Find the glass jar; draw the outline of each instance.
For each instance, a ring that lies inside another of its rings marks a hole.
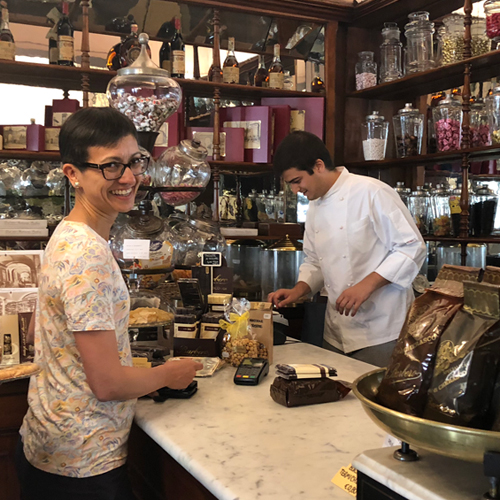
[[[450,212],[452,227],[452,237],[460,237],[460,230],[461,208],[460,203],[462,191],[462,185],[458,184],[456,189],[450,192],[449,200]]]
[[[48,163],[41,161],[35,161],[31,163],[30,167],[22,172],[21,177],[22,194],[27,197],[34,196],[43,196],[48,194],[48,189],[46,185],[47,181],[47,177],[50,171],[50,166]]]
[[[276,214],[275,195],[274,191],[270,191],[266,198],[265,202],[266,208],[266,213],[268,220],[272,221],[276,221]]]
[[[438,185],[432,195],[431,203],[432,211],[432,234],[435,236],[447,237],[452,235],[451,210],[450,209],[450,194],[444,186]]]
[[[494,228],[494,224],[498,202],[498,198],[496,194],[487,187],[484,184],[477,189],[470,203],[470,230],[471,236],[482,237],[491,236]]]
[[[362,141],[364,157],[365,161],[378,160],[383,160],[385,157],[389,123],[384,120],[384,116],[379,115],[379,111],[375,111],[366,117],[366,122],[362,124]]]
[[[139,39],[141,46],[141,52],[139,56],[130,66],[118,70],[117,75],[108,83],[107,94],[110,105],[132,120],[138,132],[143,134],[139,136],[140,143],[151,152],[159,130],[165,120],[175,113],[179,107],[183,95],[180,87],[175,80],[171,79],[167,70],[161,69],[153,63],[147,52],[149,38],[147,34],[141,32]]]
[[[267,219],[266,204],[267,194],[267,190],[263,190],[262,192],[258,194],[256,201],[258,220],[261,221],[266,221]]]
[[[396,192],[397,192],[404,204],[408,207],[408,199],[410,194],[408,188],[405,187],[405,183],[403,182],[397,182],[397,184],[395,188],[394,188]]]
[[[489,104],[491,108],[490,111],[490,127],[491,139],[493,144],[500,144],[500,85],[498,85],[494,88],[490,97]]]
[[[285,198],[284,191],[280,191],[278,195],[275,199],[276,217],[277,222],[280,223],[284,223],[285,221]]]
[[[471,33],[471,53],[472,57],[477,56],[488,53],[491,48],[491,43],[490,39],[486,36],[486,20],[482,18],[477,18],[472,18]]]
[[[402,158],[421,154],[424,120],[424,115],[420,113],[418,109],[412,107],[411,103],[406,103],[404,108],[399,110],[398,114],[393,117],[393,122],[397,154],[398,158]]]
[[[500,41],[500,0],[487,0],[484,4],[484,10],[486,17],[486,33],[488,37],[494,41],[494,49],[498,49],[498,44]]]
[[[21,191],[22,185],[21,178],[22,174],[19,168],[13,165],[6,163],[0,164],[0,181],[2,181],[4,185],[7,195],[21,196]]]
[[[459,99],[447,93],[446,96],[433,110],[433,115],[438,151],[445,151],[456,150],[460,149],[461,139],[462,111],[462,105]]]
[[[207,149],[201,145],[200,141],[194,140],[183,140],[179,145],[171,147],[164,151],[158,159],[153,176],[153,186],[159,188],[173,188],[188,187],[205,188],[210,180],[211,172],[210,166],[206,160],[207,154]],[[180,192],[159,192],[162,198],[168,205],[177,206],[189,203],[200,195],[202,191],[182,191]]]
[[[49,172],[47,176],[46,183],[49,193],[48,191],[49,196],[64,196],[64,190],[65,176],[63,172],[62,167],[58,167],[53,169]]]
[[[417,227],[422,235],[427,235],[429,232],[430,213],[431,211],[430,196],[428,192],[423,190],[423,186],[417,186],[416,191],[412,192],[408,199],[408,207]]]
[[[375,86],[377,83],[377,65],[374,61],[374,53],[369,51],[365,51],[358,53],[358,61],[355,66],[356,90],[363,90]]]
[[[429,13],[424,11],[414,12],[408,15],[409,21],[405,26],[405,36],[407,40],[407,45],[405,55],[406,59],[405,64],[406,70],[406,74],[414,73],[428,70],[434,68],[435,64],[434,58],[433,47],[434,24],[429,19]]]
[[[256,222],[258,221],[257,208],[257,202],[256,204],[257,197],[257,193],[255,189],[252,189],[251,191],[245,199],[244,209],[243,210],[243,214],[244,220],[249,221]]]
[[[464,35],[465,31],[464,22],[464,16],[457,14],[452,14],[442,19],[445,27],[445,31],[442,37],[442,65],[445,65],[461,61],[463,59],[464,41]]]
[[[437,67],[443,65],[443,38],[446,34],[446,30],[445,26],[440,26],[436,31],[435,40],[434,44],[436,48],[435,49],[435,66]]]
[[[380,48],[381,57],[380,62],[380,83],[390,82],[398,79],[403,76],[402,67],[402,44],[400,41],[400,31],[396,23],[389,22],[391,23],[384,23],[384,28],[382,31],[382,35],[384,40]]]
[[[477,98],[471,106],[470,117],[471,147],[479,147],[491,145],[490,126],[490,117],[483,99]]]

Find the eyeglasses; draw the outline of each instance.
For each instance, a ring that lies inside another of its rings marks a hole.
[[[128,163],[112,162],[102,164],[88,163],[79,163],[74,165],[86,168],[95,168],[101,170],[103,177],[107,180],[117,180],[122,177],[127,167],[130,168],[134,176],[138,176],[145,173],[149,164],[149,157],[145,156],[138,157],[140,158],[135,158]]]

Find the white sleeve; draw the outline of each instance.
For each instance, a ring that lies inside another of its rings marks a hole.
[[[372,203],[374,227],[375,231],[388,250],[388,255],[375,271],[385,279],[402,288],[409,288],[425,260],[426,252],[426,245],[408,210],[401,200],[396,192],[389,188],[379,190],[375,195]]]

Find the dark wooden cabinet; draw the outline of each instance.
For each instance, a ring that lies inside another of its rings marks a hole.
[[[357,481],[357,500],[407,500],[406,498],[394,492],[358,470]]]

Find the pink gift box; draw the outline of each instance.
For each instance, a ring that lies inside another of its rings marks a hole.
[[[225,134],[225,138],[221,138],[221,145],[224,140],[225,150],[220,153],[225,152],[225,157],[220,158],[224,161],[231,162],[241,162],[245,161],[244,156],[244,142],[245,128],[222,128],[220,133]],[[187,138],[191,140],[196,132],[201,143],[209,150],[208,160],[212,160],[213,156],[211,152],[213,140],[213,127],[187,127]],[[202,136],[199,135],[201,132]]]

